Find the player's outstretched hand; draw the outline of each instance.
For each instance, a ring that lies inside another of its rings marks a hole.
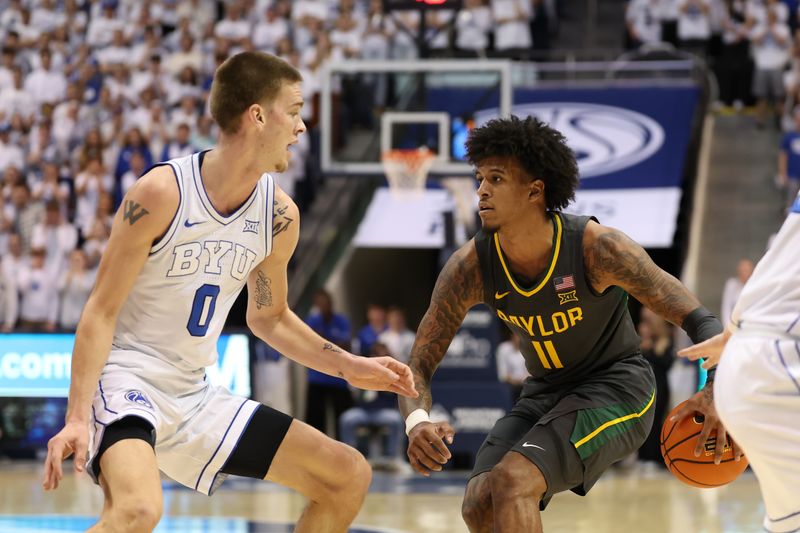
[[[702,365],[703,369],[710,369],[718,364],[727,342],[731,335],[731,331],[727,328],[725,331],[705,341],[678,351],[678,355],[693,361],[703,358],[706,359]]]
[[[355,356],[350,362],[344,372],[344,378],[353,386],[361,389],[390,391],[411,398],[419,397],[415,388],[412,374],[409,367],[396,359],[387,356],[370,358]]]
[[[68,422],[62,430],[49,440],[44,472],[43,487],[46,490],[56,489],[63,476],[62,461],[75,453],[74,466],[76,473],[83,472],[88,449],[88,425],[76,422]]]
[[[452,444],[455,433],[454,429],[446,422],[433,423],[429,422],[421,422],[412,428],[409,434],[409,443],[407,451],[411,466],[419,473],[428,478],[432,471],[441,471],[443,466],[452,457],[446,444]]]
[[[728,435],[718,416],[713,400],[713,383],[707,383],[705,387],[690,398],[681,410],[671,417],[670,421],[677,421],[689,416],[693,416],[699,412],[704,416],[704,425],[698,438],[694,453],[696,457],[700,456],[707,445],[714,448],[715,454],[714,460],[715,464],[720,464],[724,451],[730,442],[736,460],[739,461],[743,455],[742,451]],[[716,436],[709,440],[712,431],[716,431]]]

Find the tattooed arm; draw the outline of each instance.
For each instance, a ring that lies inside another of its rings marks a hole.
[[[110,351],[117,316],[132,287],[148,257],[153,242],[165,233],[178,207],[179,193],[172,168],[163,166],[153,169],[137,181],[127,193],[115,217],[107,246],[102,256],[93,290],[84,308],[77,329],[73,351],[69,397],[65,428],[50,440],[48,457],[45,464],[45,489],[56,488],[61,478],[61,460],[72,452],[76,455],[75,468],[81,471],[85,460],[88,438],[88,425],[91,414],[91,402],[103,367]]]
[[[407,366],[391,358],[365,358],[356,356],[334,345],[317,334],[289,308],[287,299],[288,293],[287,266],[299,240],[299,211],[293,201],[282,191],[276,188],[275,201],[273,208],[273,252],[251,272],[248,278],[248,292],[247,323],[253,333],[284,355],[301,364],[327,374],[342,377],[356,387],[368,389],[387,390],[401,394],[414,395],[411,373]]]
[[[590,221],[584,234],[584,259],[588,281],[597,292],[602,292],[611,286],[619,286],[660,316],[679,327],[690,313],[701,305],[698,299],[677,279],[657,266],[641,246],[620,231]]]
[[[483,287],[475,242],[471,240],[451,256],[439,275],[431,299],[429,307],[419,326],[409,362],[419,396],[415,399],[399,398],[400,410],[404,418],[419,409],[429,413],[432,403],[430,385],[432,377],[469,309],[482,301]],[[417,423],[408,422],[409,445],[407,452],[412,468],[428,477],[431,471],[439,471],[450,457],[445,441],[451,444],[455,431],[445,422],[434,424],[427,421],[424,417]]]
[[[720,323],[703,308],[697,298],[678,280],[658,267],[640,246],[620,231],[589,222],[584,235],[584,258],[588,280],[596,291],[602,292],[612,285],[621,287],[646,306],[670,322],[686,330],[695,342],[705,340],[723,329]],[[687,401],[684,408],[676,414],[676,418],[682,418],[696,411],[705,414],[704,425],[696,444],[695,455],[699,457],[711,432],[716,431],[721,446],[716,446],[715,462],[719,463],[727,441],[726,432],[720,421],[713,404],[713,388],[708,381],[706,386]],[[741,452],[737,450],[736,455],[741,457]]]

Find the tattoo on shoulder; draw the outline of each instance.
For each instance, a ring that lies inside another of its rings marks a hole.
[[[286,215],[289,207],[288,204],[281,205],[276,201],[274,201],[273,220],[273,237],[287,230],[289,226],[294,220]]]
[[[336,353],[342,353],[342,350],[336,346],[331,343],[325,343],[323,346],[323,350],[326,351],[330,351]]]
[[[136,202],[131,200],[126,200],[124,205],[123,218],[124,221],[129,221],[131,226],[135,224],[138,220],[149,213],[149,211]]]
[[[605,284],[620,286],[656,313],[673,323],[680,325],[684,317],[700,304],[697,299],[674,277],[657,266],[641,246],[621,232],[609,231],[597,236],[591,246],[584,250],[584,258],[588,280],[595,287],[601,287]]]
[[[261,270],[257,270],[257,275],[254,299],[259,310],[263,307],[272,305],[272,300],[271,283],[270,279],[265,276]]]

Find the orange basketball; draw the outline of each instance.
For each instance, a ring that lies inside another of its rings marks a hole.
[[[749,464],[744,457],[737,463],[730,445],[726,446],[719,466],[714,463],[716,432],[712,432],[706,444],[703,452],[698,458],[694,455],[697,439],[703,427],[703,416],[699,413],[671,423],[670,419],[686,402],[677,406],[668,414],[661,431],[661,453],[670,472],[681,481],[694,487],[705,488],[717,487],[729,483],[738,477]]]

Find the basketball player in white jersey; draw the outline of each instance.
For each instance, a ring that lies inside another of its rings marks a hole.
[[[126,193],[100,266],[97,282],[77,329],[65,428],[49,441],[43,488],[56,489],[62,476],[62,459],[74,453],[76,471],[87,469],[104,490],[105,502],[101,517],[91,531],[151,531],[163,513],[159,469],[179,483],[210,495],[228,474],[268,479],[299,491],[311,501],[297,524],[297,532],[344,532],[358,512],[370,482],[371,470],[359,452],[278,411],[208,384],[204,368],[215,361],[217,340],[230,308],[244,284],[248,284],[247,322],[253,333],[299,363],[345,379],[354,386],[416,396],[409,368],[391,358],[363,358],[347,353],[314,333],[287,306],[287,265],[298,241],[298,208],[266,172],[287,169],[290,147],[304,131],[300,73],[283,61],[267,54],[247,52],[229,58],[216,72],[210,94],[210,110],[221,131],[218,145],[212,150],[167,162],[150,170]]]
[[[707,358],[703,366],[707,368],[717,364],[714,394],[718,414],[729,432],[743,450],[759,481],[765,505],[764,527],[768,532],[781,533],[800,531],[800,360],[800,196],[798,196],[788,216],[769,249],[759,263],[741,293],[725,331],[707,341],[680,351],[679,355],[692,359]]]

